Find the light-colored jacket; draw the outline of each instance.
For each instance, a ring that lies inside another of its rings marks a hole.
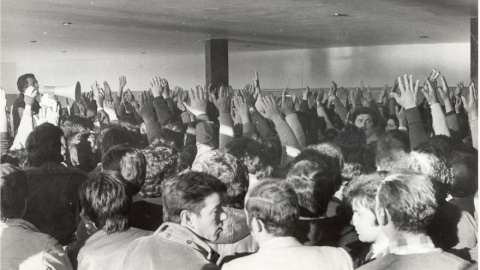
[[[311,269],[334,270],[353,270],[352,260],[346,251],[340,248],[326,247],[320,247],[304,246],[293,237],[280,237],[269,240],[262,245],[258,253],[234,260],[223,265],[222,270],[229,270],[246,269],[253,270],[257,269],[266,270],[270,269],[274,270],[291,269]]]
[[[179,224],[167,222],[161,225],[153,235],[139,238],[134,241],[130,244],[121,260],[122,270],[129,270],[137,269],[146,270],[163,269],[172,270],[178,269],[187,270],[196,270],[219,269],[215,264],[219,257],[218,253],[191,231],[187,228]]]
[[[0,223],[0,234],[1,252],[0,269],[73,269],[67,256],[62,247],[55,238],[41,232],[32,224],[22,219],[11,219],[6,222]]]
[[[78,257],[78,270],[87,270],[85,269],[98,270],[109,269],[116,270],[121,268],[120,261],[129,244],[140,237],[151,235],[154,232],[138,229],[132,227],[125,231],[107,234],[105,230],[100,230],[89,237],[85,244],[80,250]]]

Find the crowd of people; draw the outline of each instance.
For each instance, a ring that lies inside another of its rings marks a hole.
[[[136,97],[126,86],[126,76],[120,76],[118,91],[114,92],[106,81],[101,86],[97,82],[75,102],[67,100],[67,107],[62,109],[57,97],[39,93],[39,86],[34,74],[21,75],[17,82],[19,95],[7,116],[5,92],[0,93],[2,119],[9,119],[12,138],[1,156],[1,214],[0,233],[1,269],[336,269],[476,269],[478,257],[477,225],[478,179],[478,101],[476,85],[450,87],[440,72],[433,70],[423,83],[406,74],[396,78],[393,87],[387,85],[377,93],[364,86],[353,89],[340,88],[333,81],[330,88],[313,91],[308,87],[299,92],[285,90],[279,95],[262,92],[257,71],[252,83],[238,90],[222,85],[198,86],[194,89],[170,88],[167,79],[155,77],[150,81],[151,88]]]

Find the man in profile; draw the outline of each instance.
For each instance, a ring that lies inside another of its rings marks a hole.
[[[380,185],[377,192],[375,211],[380,228],[389,240],[388,254],[359,268],[363,270],[370,269],[465,269],[470,265],[467,261],[443,251],[435,246],[427,233],[427,229],[438,207],[432,182],[426,175],[418,174],[405,171],[388,175]]]
[[[295,191],[291,185],[285,181],[271,180],[265,180],[260,182],[257,186],[253,188],[246,203],[246,210],[247,220],[252,236],[258,243],[260,248],[257,253],[241,258],[232,261],[223,265],[222,269],[234,270],[239,269],[273,269],[277,270],[286,269],[353,269],[351,258],[346,251],[340,248],[326,247],[303,246],[293,235],[295,226],[298,221],[300,212],[298,200]]]
[[[222,231],[223,221],[227,218],[221,204],[222,198],[226,192],[226,186],[218,179],[205,173],[193,172],[188,172],[162,182],[162,194],[164,222],[152,236],[142,237],[132,242],[127,249],[122,261],[123,269],[184,269],[188,270],[217,269],[216,263],[219,257],[218,253],[207,244],[205,240],[216,241]]]
[[[23,110],[25,109],[24,92],[28,87],[33,86],[38,92],[39,86],[38,82],[33,74],[24,74],[18,78],[17,83],[17,88],[20,93],[13,105],[12,113],[13,119],[13,127],[16,135],[21,119],[23,115]],[[32,111],[34,114],[38,114],[40,108],[39,104],[36,100],[32,106]]]

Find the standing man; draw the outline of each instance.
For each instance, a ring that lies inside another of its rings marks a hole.
[[[28,73],[19,77],[17,81],[17,88],[20,93],[13,105],[12,113],[14,133],[15,135],[17,132],[17,130],[25,108],[24,93],[28,87],[33,86],[37,92],[39,90],[39,86],[38,82],[33,74]],[[32,106],[32,110],[33,114],[38,114],[39,108],[40,108],[39,104],[36,100]]]

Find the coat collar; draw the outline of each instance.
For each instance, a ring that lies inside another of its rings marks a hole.
[[[209,261],[215,264],[219,258],[219,254],[214,250],[205,242],[189,229],[179,224],[175,223],[168,222],[161,225],[154,234],[159,236],[165,239],[194,249],[199,252]]]
[[[4,227],[11,227],[16,226],[21,227],[28,230],[36,232],[40,232],[34,225],[27,221],[23,219],[13,218],[15,219],[9,219],[5,222],[1,222],[1,226]]]
[[[265,242],[260,248],[258,253],[263,252],[271,250],[279,249],[283,248],[298,247],[303,245],[295,238],[293,237],[277,237]]]

